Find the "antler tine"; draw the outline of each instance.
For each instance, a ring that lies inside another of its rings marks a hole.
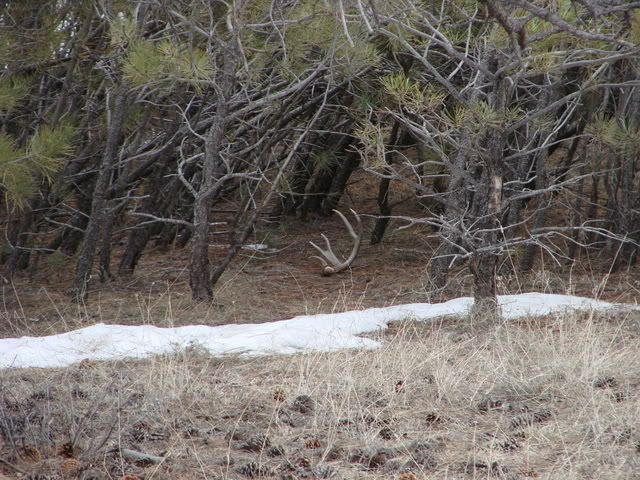
[[[341,263],[340,261],[331,249],[329,241],[327,237],[322,234],[321,236],[323,237],[329,249],[325,250],[318,246],[313,242],[308,242],[321,254],[322,260],[325,264],[324,266],[331,264],[333,265]],[[314,258],[320,258],[319,256]]]
[[[321,262],[323,269],[329,267],[329,265],[325,259],[323,257],[314,255],[314,256],[309,257],[312,258],[317,259]]]
[[[318,246],[313,242],[309,242],[320,254],[320,256],[311,256],[310,258],[318,259],[321,263],[322,269],[322,275],[325,276],[331,275],[335,270],[335,263],[329,259],[329,253]]]
[[[346,217],[339,211],[337,209],[333,209],[333,213],[334,212],[339,216],[346,227],[348,231],[352,238],[355,238],[356,235],[354,231],[352,226]]]
[[[362,234],[361,229],[362,231],[362,223],[359,215],[352,209],[350,209],[351,213],[355,216],[358,232],[356,233],[353,228],[353,227],[346,217],[338,210],[334,209],[333,211],[338,214],[341,219],[345,225],[348,231],[352,238],[356,239],[360,238]]]
[[[343,263],[341,261],[333,251],[329,240],[326,236],[325,234],[321,234],[321,235],[324,240],[327,247],[327,248],[324,253],[330,263],[337,264]]]
[[[358,232],[355,233],[349,222],[349,232],[354,239],[355,240],[353,249],[347,260],[345,262],[345,268],[351,265],[354,260],[359,252],[362,236],[362,223],[360,218],[358,214],[351,208],[350,210],[356,219]],[[345,217],[341,215],[343,218]]]

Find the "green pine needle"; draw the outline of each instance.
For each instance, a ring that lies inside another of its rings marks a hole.
[[[5,200],[7,204],[14,208],[22,208],[26,199],[35,192],[35,186],[31,170],[28,165],[28,160],[24,153],[17,150],[14,142],[8,135],[0,134],[0,184],[4,191]]]
[[[11,112],[27,93],[29,88],[28,82],[24,78],[16,77],[2,77],[0,80],[0,112],[7,113]]]
[[[35,134],[30,138],[28,148],[29,162],[33,170],[41,175],[49,181],[51,181],[54,175],[59,172],[64,163],[64,159],[73,153],[73,141],[74,130],[72,126],[67,124],[63,124],[54,128],[47,126],[41,126]]]

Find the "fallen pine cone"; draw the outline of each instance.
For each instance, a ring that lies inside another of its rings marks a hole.
[[[277,401],[278,402],[284,402],[286,399],[286,394],[283,388],[277,387],[274,391],[273,395],[273,399]]]
[[[403,472],[405,473],[401,473],[398,477],[398,480],[418,480],[418,478],[414,473],[410,472]]]
[[[82,463],[78,460],[74,458],[67,458],[61,463],[60,468],[61,473],[66,477],[67,476],[74,475],[80,471],[82,467]]]
[[[312,439],[306,440],[304,446],[307,449],[314,449],[319,448],[321,447],[321,443],[318,439],[314,438]]]
[[[27,444],[23,447],[23,451],[26,457],[30,459],[31,461],[35,462],[39,462],[43,459],[42,455],[39,450],[35,447]]]

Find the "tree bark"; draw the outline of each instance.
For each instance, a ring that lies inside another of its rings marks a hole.
[[[547,192],[540,195],[537,202],[534,218],[533,231],[538,230],[544,226],[546,221],[546,216],[550,203],[551,192]],[[545,189],[548,185],[547,175],[546,154],[545,150],[538,153],[536,161],[536,189],[540,190]],[[528,243],[525,247],[520,266],[521,271],[525,273],[530,271],[533,267],[536,253],[539,247],[534,243]]]
[[[371,245],[376,244],[381,242],[390,220],[391,208],[389,204],[388,196],[390,184],[390,177],[391,169],[385,166],[384,173],[387,177],[380,180],[377,198],[377,202],[379,209],[380,215],[377,219],[374,226],[371,237]],[[393,125],[390,134],[388,143],[385,149],[385,163],[389,166],[394,162],[394,152],[398,139],[400,128],[400,124],[397,120]]]
[[[322,214],[326,216],[331,214],[331,213],[338,205],[346,188],[349,179],[359,164],[360,156],[358,152],[348,152],[344,152],[345,157],[343,161],[340,165],[334,177],[322,207]]]
[[[144,198],[140,208],[140,212],[168,218],[171,214],[172,207],[179,196],[179,189],[184,186],[177,177],[166,177],[167,166],[170,159],[170,155],[165,155],[165,158],[159,161],[144,186]],[[132,275],[150,238],[161,231],[163,226],[161,222],[145,224],[149,219],[143,217],[129,233],[126,246],[118,268],[118,275]],[[192,174],[195,167],[191,165],[184,174],[188,177]]]
[[[499,316],[496,287],[497,281],[497,269],[499,254],[496,244],[501,230],[502,202],[504,177],[506,169],[503,158],[504,154],[505,136],[501,125],[487,127],[486,139],[480,150],[480,156],[482,172],[480,181],[473,196],[472,215],[472,222],[477,223],[479,242],[476,246],[477,250],[473,253],[471,261],[471,269],[474,279],[474,311]],[[506,105],[506,88],[504,79],[496,78],[493,91],[490,97],[492,109],[497,112],[503,112]]]
[[[585,178],[581,178],[578,183],[576,190],[576,198],[571,218],[570,225],[576,229],[572,235],[572,241],[569,246],[567,255],[569,260],[567,262],[572,264],[576,260],[576,256],[578,251],[578,242],[580,241],[581,233],[578,229],[582,224],[582,215]],[[584,141],[581,148],[582,167],[580,170],[580,175],[583,176],[587,173],[586,161],[587,153],[587,145]],[[597,185],[594,185],[596,197],[595,196],[597,202]]]
[[[450,172],[451,178],[447,186],[447,193],[448,201],[445,203],[442,216],[444,220],[440,233],[443,238],[435,253],[434,257],[431,261],[429,267],[429,279],[434,289],[441,291],[446,287],[448,280],[448,274],[455,257],[460,251],[455,247],[460,241],[460,234],[456,223],[461,222],[468,203],[466,183],[463,172],[467,170],[472,153],[471,134],[465,136],[455,157],[452,171]]]
[[[100,164],[98,176],[94,190],[90,218],[78,256],[74,281],[71,293],[74,302],[84,302],[88,297],[87,290],[97,246],[100,235],[105,227],[105,223],[108,219],[107,191],[110,184],[113,171],[113,166],[117,158],[118,146],[121,131],[125,116],[125,109],[127,97],[127,87],[122,84],[114,88],[114,97],[110,120],[107,131],[107,138],[104,153]]]
[[[77,211],[73,216],[70,222],[70,227],[63,234],[59,248],[66,255],[71,256],[75,255],[82,241],[84,233],[88,224],[91,212],[92,199],[82,191],[78,191],[76,196],[77,202]]]
[[[189,263],[190,285],[193,301],[208,301],[212,299],[213,294],[210,281],[209,241],[210,223],[209,215],[213,199],[222,188],[219,180],[224,173],[225,165],[221,157],[221,153],[229,112],[229,103],[235,82],[236,48],[229,43],[225,47],[226,49],[220,89],[217,100],[215,117],[206,137],[203,165],[202,179],[199,190],[194,200],[192,246]],[[237,41],[233,38],[230,42]]]
[[[331,201],[330,196],[336,175],[340,168],[337,162],[327,165],[315,166],[315,170],[305,190],[305,198],[300,209],[301,213],[301,218],[306,218],[309,213],[318,213],[322,215],[330,215],[333,211],[325,207],[327,201]],[[349,134],[335,132],[330,134],[324,135],[318,140],[319,143],[318,150],[323,150],[327,152],[331,155],[338,155],[345,151],[348,146],[352,143],[353,139]]]

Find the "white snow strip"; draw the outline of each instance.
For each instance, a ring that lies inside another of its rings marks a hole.
[[[162,328],[148,325],[132,326],[99,324],[66,333],[43,337],[0,338],[0,368],[51,367],[64,367],[83,360],[112,360],[126,358],[140,358],[185,348],[191,345],[198,345],[217,355],[232,354],[254,355],[275,354],[291,354],[300,352],[329,351],[350,348],[374,348],[380,346],[378,342],[357,336],[384,328],[389,321],[409,319],[427,320],[448,315],[465,315],[474,299],[465,297],[438,304],[411,304],[339,313],[300,316],[287,320],[256,324],[237,324],[217,326],[196,325],[173,328]],[[498,296],[504,318],[511,319],[527,316],[537,316],[560,312],[568,309],[599,310],[618,308],[635,309],[639,306],[615,304],[580,297],[535,293]]]

